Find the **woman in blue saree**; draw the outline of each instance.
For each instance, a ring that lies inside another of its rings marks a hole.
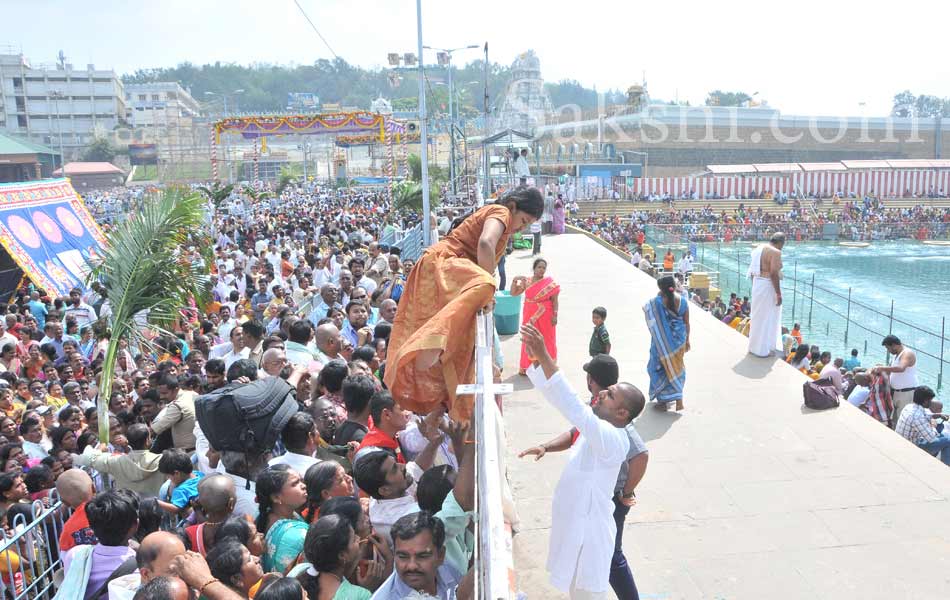
[[[652,337],[648,367],[650,379],[649,399],[657,401],[657,407],[666,411],[672,402],[676,401],[676,410],[683,410],[683,391],[685,383],[685,370],[684,355],[690,348],[689,336],[690,328],[687,297],[676,293],[676,282],[673,276],[665,276],[658,280],[659,293],[643,306],[648,328]]]

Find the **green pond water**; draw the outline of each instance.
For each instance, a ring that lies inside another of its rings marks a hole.
[[[950,377],[950,339],[941,343],[941,332],[945,317],[950,316],[947,300],[950,295],[950,247],[930,246],[914,241],[874,242],[868,248],[848,248],[833,242],[788,242],[784,250],[783,323],[789,327],[795,322],[801,323],[804,340],[844,358],[856,347],[863,366],[871,366],[885,361],[885,351],[879,342],[890,331],[917,352],[921,383],[937,388],[942,360],[946,376]],[[712,271],[718,271],[724,297],[735,291],[742,297],[750,294],[750,281],[746,276],[752,242],[692,244],[695,259]],[[684,245],[671,245],[678,258]],[[662,255],[668,245],[660,244],[658,254]],[[945,338],[950,338],[950,324],[946,325]],[[814,296],[811,288],[813,274],[815,285]],[[848,299],[849,288],[851,292],[850,311]],[[941,396],[950,397],[943,388]],[[893,320],[890,315],[893,300]]]

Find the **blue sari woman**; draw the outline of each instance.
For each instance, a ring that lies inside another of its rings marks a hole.
[[[649,399],[657,401],[657,406],[663,410],[667,410],[671,402],[676,402],[676,410],[683,410],[683,391],[685,383],[685,354],[690,348],[689,339],[690,329],[687,297],[676,293],[676,281],[671,275],[658,279],[659,294],[644,305],[647,326],[652,336],[648,368],[650,379]]]

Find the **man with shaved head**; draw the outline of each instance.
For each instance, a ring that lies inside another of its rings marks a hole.
[[[57,479],[56,484],[57,492],[63,503],[75,511],[64,524],[59,541],[60,552],[64,552],[78,545],[87,544],[97,544],[97,539],[89,524],[84,505],[95,496],[95,487],[89,475],[80,469],[75,468],[64,471]]]
[[[171,532],[157,531],[145,536],[135,554],[135,562],[136,570],[129,574],[116,577],[110,581],[108,585],[109,597],[113,599],[127,597],[125,590],[139,590],[147,585],[153,580],[171,575],[170,566],[175,557],[186,553],[186,548],[180,537]]]
[[[342,348],[342,338],[339,330],[333,323],[326,323],[317,327],[314,339],[318,353],[320,362],[325,365],[331,361],[340,358],[340,352]]]
[[[270,376],[279,377],[281,372],[288,363],[287,357],[285,351],[277,348],[270,348],[263,353],[261,364],[261,369]]]
[[[192,549],[204,555],[212,548],[216,530],[234,511],[236,503],[236,488],[232,478],[220,473],[216,473],[204,477],[198,484],[198,496],[196,502],[196,508],[204,517],[205,521],[201,524],[187,527],[185,531],[190,540]]]
[[[630,450],[630,441],[625,429],[642,410],[646,398],[632,383],[617,383],[601,391],[595,406],[591,407],[580,400],[546,349],[544,338],[533,325],[526,325],[520,330],[525,347],[534,364],[528,371],[529,378],[545,399],[581,433],[555,490],[552,506],[552,522],[547,567],[552,585],[572,597],[606,598],[610,586],[611,564],[617,530],[611,499],[619,470]]]

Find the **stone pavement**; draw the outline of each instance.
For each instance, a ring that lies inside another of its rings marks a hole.
[[[946,597],[950,573],[950,470],[847,403],[835,410],[815,413],[802,407],[802,375],[781,361],[749,357],[745,338],[692,306],[692,350],[688,355],[684,413],[660,413],[649,403],[635,425],[651,451],[648,472],[637,490],[638,502],[627,517],[623,546],[643,599],[651,599],[918,599]],[[561,285],[557,360],[578,392],[586,394],[585,363],[591,330],[590,311],[599,304],[608,308],[607,324],[622,378],[648,392],[647,364],[650,340],[641,306],[656,293],[656,282],[583,234],[544,237],[541,255],[549,261],[548,273]],[[569,427],[517,373],[520,343],[514,335],[503,340],[505,360],[504,380],[515,384],[515,393],[504,399],[509,474],[521,520],[521,530],[514,540],[518,587],[534,600],[564,597],[548,585],[545,567],[550,523],[551,497],[567,455],[549,454],[540,461],[517,458],[517,451],[548,440]],[[530,273],[531,252],[518,251],[507,258],[508,277]]]

